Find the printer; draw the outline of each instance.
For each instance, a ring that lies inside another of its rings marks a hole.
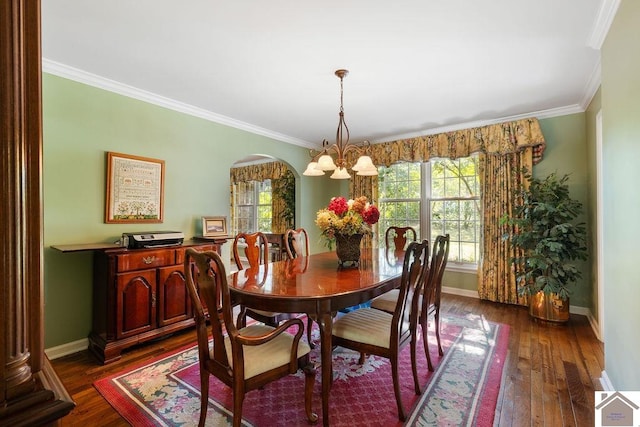
[[[153,231],[149,232],[144,232],[122,233],[122,246],[130,249],[149,248],[168,247],[181,245],[184,240],[184,233],[173,231]]]

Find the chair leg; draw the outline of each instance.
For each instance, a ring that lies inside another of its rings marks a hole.
[[[398,356],[396,353],[395,357],[391,357],[391,364],[393,381],[395,397],[396,397],[398,411],[399,421],[406,421],[406,416],[402,402],[399,382],[398,371]]]
[[[318,419],[318,415],[312,411],[313,389],[314,388],[316,371],[311,364],[307,364],[303,369],[305,376],[305,409],[306,415],[310,423],[315,423]]]
[[[242,419],[242,409],[244,397],[244,389],[239,389],[242,387],[237,387],[237,381],[234,385],[232,392],[233,398],[233,427],[241,427]]]
[[[205,423],[207,414],[208,404],[209,382],[209,372],[207,371],[201,366],[200,369],[201,395],[201,399],[200,416],[198,426],[201,427],[205,426]]]
[[[357,362],[361,365],[363,365],[365,362],[366,358],[366,354],[362,352],[360,353],[359,362]]]
[[[416,395],[421,395],[421,388],[419,382],[417,368],[416,352],[417,342],[417,325],[416,330],[412,331],[411,334],[410,348],[411,352],[411,358],[412,370],[414,382],[414,388]]]
[[[315,345],[312,341],[312,332],[313,320],[308,314],[307,316],[307,337],[308,343],[311,349],[315,349]]]
[[[426,357],[428,364],[428,370],[432,372],[434,371],[433,365],[432,363],[428,346],[428,328],[427,315],[424,309],[420,316],[420,325],[422,330],[423,340],[423,344]]]
[[[440,334],[440,321],[439,310],[439,306],[436,306],[434,318],[436,337],[437,338],[438,350],[440,356],[443,356],[443,350],[441,345]]]

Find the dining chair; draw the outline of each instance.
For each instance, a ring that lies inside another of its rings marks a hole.
[[[305,412],[310,423],[316,422],[318,417],[312,410],[312,397],[315,380],[315,370],[310,362],[309,356],[310,348],[302,339],[304,323],[298,319],[290,319],[276,328],[257,323],[240,329],[233,323],[231,300],[224,263],[215,251],[199,252],[190,247],[185,253],[184,268],[188,290],[194,310],[197,337],[200,374],[201,400],[199,426],[205,426],[208,404],[209,376],[213,375],[232,389],[233,409],[233,427],[240,426],[242,421],[242,410],[245,394],[249,391],[262,388],[265,384],[297,372],[298,368],[302,368],[305,375],[304,392]],[[296,328],[294,335],[287,332],[288,328]],[[209,316],[206,316],[204,307],[208,307]],[[213,339],[210,343],[209,333]]]
[[[371,354],[390,359],[392,376],[398,412],[399,420],[406,421],[406,415],[402,401],[398,373],[399,353],[407,344],[411,344],[412,367],[415,393],[419,395],[421,391],[418,377],[415,356],[416,339],[412,331],[416,324],[418,311],[418,298],[414,298],[415,293],[419,293],[427,271],[428,259],[428,242],[424,239],[421,243],[411,241],[405,253],[403,263],[403,269],[400,279],[398,302],[393,313],[389,313],[371,308],[362,308],[340,316],[333,324],[332,339],[332,346],[339,346],[357,351],[363,354]]]
[[[443,351],[440,336],[440,304],[442,285],[442,278],[447,264],[450,242],[450,234],[436,236],[433,246],[429,269],[424,285],[420,303],[421,307],[418,322],[422,330],[423,343],[429,370],[434,371],[428,347],[428,341],[427,337],[428,329],[428,320],[429,316],[433,315],[439,356],[443,356]]]
[[[417,240],[417,234],[414,228],[409,226],[405,227],[391,226],[385,231],[385,241],[388,260],[393,257],[397,258],[400,253],[401,255],[409,242]],[[399,289],[393,289],[373,299],[371,303],[371,307],[383,310],[392,313],[395,309],[396,302],[398,298]]]
[[[396,251],[404,251],[407,246],[409,242],[417,240],[417,234],[414,228],[409,226],[405,227],[395,226],[391,226],[386,229],[385,235],[385,242],[386,248],[390,248],[392,244]]]
[[[309,254],[309,243],[307,230],[303,228],[296,229],[288,229],[285,233],[284,240],[286,247],[287,258],[291,260],[301,257],[307,257]],[[316,320],[312,314],[307,313],[307,340],[311,348],[314,349],[315,345],[313,344],[311,336],[313,321]]]
[[[309,256],[309,245],[308,234],[305,228],[299,228],[295,230],[293,229],[288,229],[285,233],[284,239],[286,251],[287,255],[289,259],[295,259],[298,255],[305,256]]]
[[[428,319],[429,315],[434,314],[435,331],[438,345],[438,352],[441,357],[443,354],[440,337],[440,325],[439,318],[440,299],[442,284],[442,278],[447,262],[450,241],[449,234],[437,236],[432,247],[432,252],[427,273],[422,287],[422,291],[418,298],[420,310],[418,317],[418,323],[421,328],[424,348],[429,370],[434,371],[428,347],[427,333],[428,331]],[[398,290],[394,289],[376,298],[372,301],[371,307],[380,310],[390,313],[394,312],[397,301]],[[411,332],[417,335],[417,327]]]
[[[245,258],[250,268],[259,268],[260,265],[265,265],[269,263],[269,247],[267,238],[263,233],[259,232],[253,233],[239,233],[235,236],[233,244],[233,251],[234,257],[238,270],[243,270],[245,266],[240,255],[240,249],[241,243],[244,243]],[[253,309],[241,305],[237,320],[238,327],[242,327],[246,326],[246,316],[274,327],[284,320],[290,319],[295,316],[288,313],[282,313]]]

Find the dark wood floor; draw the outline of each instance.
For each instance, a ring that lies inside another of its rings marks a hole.
[[[594,390],[600,390],[599,378],[604,367],[604,353],[602,343],[597,340],[585,316],[572,315],[569,323],[561,326],[536,322],[530,318],[525,308],[485,302],[475,299],[449,295],[443,295],[442,311],[460,314],[472,313],[484,316],[487,320],[510,325],[509,351],[496,417],[496,426],[594,426]],[[103,367],[86,351],[52,361],[54,367],[78,406],[62,422],[62,426],[118,426],[127,424],[100,395],[91,384],[96,380],[173,349],[195,342],[195,333],[189,330],[165,339],[143,345],[125,352],[121,360]]]

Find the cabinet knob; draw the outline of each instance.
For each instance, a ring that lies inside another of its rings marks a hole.
[[[156,259],[155,256],[151,255],[153,256],[143,257],[143,262],[148,265],[148,264],[152,264]]]

